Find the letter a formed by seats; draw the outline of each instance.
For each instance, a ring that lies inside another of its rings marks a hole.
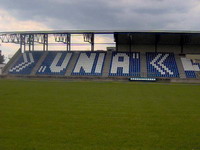
[[[114,74],[120,75],[127,74],[128,76],[129,72],[129,65],[130,61],[129,60],[129,56],[125,53],[117,53],[113,55],[111,68],[110,73],[112,75],[116,75]]]

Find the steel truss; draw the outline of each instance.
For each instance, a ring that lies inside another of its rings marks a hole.
[[[48,33],[25,33],[15,34],[11,34],[7,33],[9,34],[0,34],[0,41],[3,43],[7,43],[20,44],[20,48],[22,52],[25,52],[26,50],[30,51],[34,51],[35,42],[36,43],[43,44],[43,51],[48,51],[49,37],[48,39],[49,35]],[[54,36],[54,38],[55,42],[62,43],[66,44],[66,49],[67,51],[71,51],[71,34],[69,33],[58,34],[54,33],[56,34],[50,34]],[[91,45],[91,51],[94,51],[94,33],[85,33],[83,34],[84,40],[84,42],[89,42]],[[28,49],[27,47],[28,45]]]
[[[55,42],[59,42],[63,43],[67,45],[67,51],[71,51],[71,34],[54,34]]]
[[[20,42],[20,34],[2,34],[1,36],[0,34],[0,39],[2,43],[12,43],[19,44]]]
[[[85,33],[87,34],[83,34],[84,40],[84,42],[89,42],[91,45],[91,51],[94,51],[94,33]]]
[[[120,31],[94,31],[90,30],[86,31],[74,31],[67,30],[63,31],[38,31],[16,32],[0,32],[0,41],[3,43],[10,43],[19,44],[22,52],[27,51],[25,50],[34,51],[35,47],[35,43],[36,45],[38,43],[43,45],[43,51],[48,51],[49,39],[50,36],[54,36],[55,43],[56,42],[66,44],[66,49],[67,51],[71,51],[71,36],[74,34],[79,34],[83,35],[83,41],[91,44],[91,51],[94,51],[94,42],[95,34],[113,34],[116,45],[116,51],[118,51],[118,48],[121,43],[123,44],[123,38],[121,41],[120,37],[122,34],[127,36],[121,36],[124,37],[127,41],[127,45],[129,45],[128,51],[129,49],[130,53],[132,49],[134,45],[141,42],[137,40],[137,35],[140,34],[143,36],[152,34],[151,35],[150,44],[155,44],[155,51],[157,51],[159,43],[160,44],[162,44],[162,36],[168,35],[172,35],[172,34],[177,35],[179,35],[175,37],[176,41],[176,43],[171,42],[173,43],[171,44],[176,44],[181,46],[181,53],[183,53],[184,47],[185,45],[190,44],[194,41],[193,45],[194,44],[200,44],[197,40],[200,39],[200,31],[196,32],[194,31],[188,32],[188,31],[183,32],[177,31],[176,32],[170,31]],[[169,41],[165,40],[164,43]],[[172,40],[174,37],[172,36]]]
[[[0,41],[3,43],[7,43],[20,44],[20,48],[22,52],[26,51],[26,47],[28,44],[28,50],[30,51],[34,51],[34,47],[35,43],[43,44],[43,49],[44,51],[48,51],[48,34],[3,34],[1,35],[0,36]]]

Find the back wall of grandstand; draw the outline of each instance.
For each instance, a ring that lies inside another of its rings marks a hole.
[[[140,44],[133,44],[131,47],[131,52],[138,52],[136,51],[145,52],[155,52],[155,45],[153,44],[146,44],[148,45]],[[158,45],[157,48],[157,52],[174,52],[172,53],[180,54],[181,52],[181,46],[179,45],[170,45],[164,44],[162,45]],[[200,54],[200,45],[185,45],[183,49],[183,53],[188,54]],[[129,50],[130,45],[124,45],[120,44],[119,47],[119,51],[124,52],[130,51]]]
[[[119,34],[115,36],[116,44],[118,51],[127,52],[131,51],[134,52],[161,52],[172,52],[177,54],[184,53],[192,53],[199,54],[200,52],[200,35],[198,34],[187,34],[167,33],[163,33],[159,34],[151,33],[137,33],[133,34]]]

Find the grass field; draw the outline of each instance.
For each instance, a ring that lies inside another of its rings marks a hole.
[[[0,80],[0,150],[200,150],[200,85],[184,85],[180,84],[174,85],[130,83],[115,83],[109,82],[105,83],[95,82],[88,82],[34,81]]]

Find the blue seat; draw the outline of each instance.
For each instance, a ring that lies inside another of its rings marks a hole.
[[[37,69],[37,74],[40,75],[63,75],[65,74],[69,63],[71,59],[73,54],[72,52],[60,51],[49,51],[48,54],[45,59],[42,63],[38,70]]]
[[[136,52],[112,52],[111,63],[110,67],[109,76],[132,76],[139,77],[140,75],[140,53]]]
[[[9,71],[8,73],[11,74],[21,74],[28,75],[30,74],[32,70],[35,66],[42,55],[44,53],[40,51],[35,51],[33,52],[28,52],[22,53],[18,60],[17,61],[14,65]]]
[[[71,75],[76,76],[101,76],[102,74],[104,64],[105,60],[106,54],[105,52],[92,52],[86,51],[88,52],[80,52],[79,56],[73,70]]]
[[[167,77],[171,78],[172,77],[179,77],[178,67],[177,66],[174,54],[172,53],[159,53],[147,52],[146,54],[147,72],[148,77]]]
[[[196,78],[196,76],[195,71],[185,71],[186,77],[189,78]]]

